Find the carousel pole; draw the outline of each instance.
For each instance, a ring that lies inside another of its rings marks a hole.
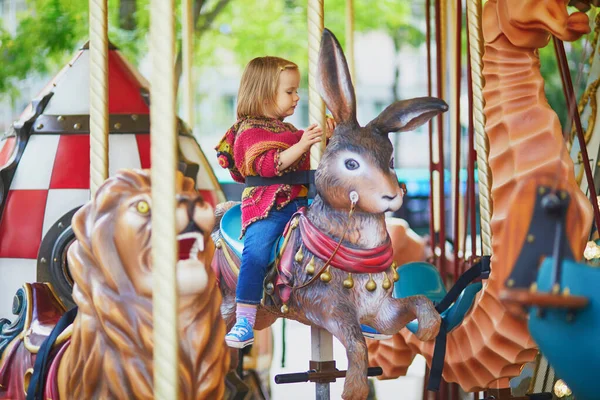
[[[150,116],[151,120],[152,198],[152,224],[153,228],[152,243],[153,275],[154,363],[154,395],[155,399],[174,400],[178,398],[178,358],[176,273],[177,251],[175,215],[176,201],[176,163],[177,159],[175,97],[175,78],[174,61],[175,57],[174,12],[174,0],[151,0],[150,51],[152,64],[151,87],[151,103]]]
[[[311,146],[310,155],[310,169],[316,169],[324,150],[326,137],[325,132],[326,123],[325,114],[325,105],[317,91],[317,80],[318,60],[321,37],[324,29],[324,11],[323,0],[308,0],[307,12],[308,16],[308,60],[309,118],[310,123],[317,122],[323,129],[323,134],[321,144]],[[311,368],[320,371],[326,371],[335,369],[333,358],[333,339],[331,334],[324,329],[311,326]],[[330,400],[330,382],[316,382],[316,400]]]
[[[473,97],[473,114],[474,128],[476,139],[480,211],[481,225],[482,255],[491,255],[491,224],[492,210],[491,189],[492,175],[487,161],[489,150],[489,142],[484,129],[485,125],[483,89],[483,43],[481,19],[482,15],[482,0],[467,0],[467,17],[470,51],[471,73]]]
[[[194,130],[195,120],[195,83],[193,70],[194,48],[193,0],[182,0],[182,81],[180,86],[182,91],[183,119],[192,131]],[[210,171],[212,168],[204,156],[199,161],[201,170]],[[221,190],[217,190],[216,193],[218,203],[228,201]],[[219,188],[220,184],[214,174],[208,174],[214,188]]]
[[[193,12],[193,5],[192,0],[182,0],[182,54],[183,58],[182,69],[182,85],[183,119],[192,130],[194,126],[194,96],[195,90],[193,75],[193,59],[194,37]]]
[[[455,34],[455,40],[453,40],[451,53],[455,56],[453,62],[455,69],[454,74],[450,75],[452,96],[454,100],[454,112],[451,117],[453,118],[451,126],[451,137],[453,142],[452,146],[453,150],[451,154],[453,158],[451,162],[453,187],[453,228],[454,250],[454,265],[452,283],[455,283],[460,275],[460,267],[464,259],[465,250],[462,239],[465,229],[462,216],[465,211],[464,203],[465,197],[460,192],[461,181],[460,177],[462,153],[461,148],[462,137],[460,100],[461,96],[462,70],[462,0],[450,3],[450,16],[449,21],[452,28],[449,34]],[[458,400],[458,384],[447,383],[450,400]]]
[[[346,52],[346,58],[351,78],[356,87],[355,65],[354,44],[354,0],[346,0],[345,17],[345,24]]]
[[[318,61],[321,36],[324,29],[324,11],[323,0],[308,0],[308,6],[307,10],[308,18],[308,84],[309,118],[310,123],[318,123],[323,129],[322,142],[318,145],[312,145],[310,152],[310,165],[311,169],[316,169],[324,150],[326,138],[325,133],[326,120],[325,115],[325,105],[318,92],[317,87],[317,79]]]
[[[108,128],[109,120],[108,97],[108,31],[107,0],[90,0],[89,7],[90,40],[89,44],[90,58],[90,192],[92,199],[101,184],[108,178]]]
[[[449,35],[454,34],[454,40],[449,40],[451,50],[452,64],[455,68],[450,75],[450,98],[453,103],[453,112],[450,117],[451,121],[450,127],[451,141],[451,177],[453,212],[453,226],[452,224],[454,247],[453,251],[454,259],[454,265],[452,282],[455,282],[459,275],[459,267],[461,263],[461,258],[464,253],[463,242],[462,238],[464,230],[462,214],[465,212],[463,207],[464,197],[460,191],[460,186],[461,182],[460,178],[461,160],[462,156],[461,151],[462,134],[460,116],[460,105],[462,74],[461,52],[462,52],[461,38],[462,24],[462,6],[460,1],[449,4],[449,24],[450,28]]]

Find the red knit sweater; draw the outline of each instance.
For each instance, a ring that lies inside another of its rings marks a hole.
[[[279,153],[299,142],[303,132],[292,125],[273,118],[249,118],[242,118],[230,129],[226,135],[234,133],[233,148],[233,158],[237,171],[232,172],[232,176],[239,181],[239,177],[254,176],[269,177],[280,176],[293,171],[310,169],[310,159],[308,151],[290,166],[284,170],[279,170]],[[242,194],[242,235],[251,223],[267,217],[273,207],[280,209],[296,198],[307,194],[307,188],[302,185],[292,185],[276,184],[268,186],[246,187]]]

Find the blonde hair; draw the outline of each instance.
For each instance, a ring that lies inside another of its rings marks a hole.
[[[276,98],[279,79],[281,72],[285,70],[298,70],[298,66],[292,62],[278,57],[266,56],[252,59],[245,68],[242,76],[238,93],[237,114],[237,119],[247,116],[264,116],[269,107],[276,107]]]

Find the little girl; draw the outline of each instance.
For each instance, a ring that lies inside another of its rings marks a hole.
[[[309,147],[321,141],[322,129],[314,123],[305,131],[297,130],[293,125],[283,122],[284,118],[292,115],[299,100],[298,92],[300,75],[297,65],[289,61],[276,57],[258,57],[249,62],[243,73],[238,94],[237,121],[224,136],[217,148],[220,165],[229,169],[234,180],[244,183],[247,177],[256,176],[263,178],[279,177],[293,171],[310,170]],[[242,348],[254,343],[253,329],[258,305],[262,297],[264,280],[273,246],[293,214],[300,208],[307,205],[307,189],[305,185],[271,184],[266,180],[259,186],[247,186],[242,195],[242,234],[244,238],[244,245],[236,295],[236,324],[226,336],[226,342],[231,347]]]

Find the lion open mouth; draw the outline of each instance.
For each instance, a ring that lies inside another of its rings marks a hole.
[[[177,236],[179,247],[179,256],[177,264],[177,278],[180,294],[194,294],[205,289],[207,282],[207,274],[205,269],[206,261],[204,235],[200,232],[186,232]]]
[[[199,256],[204,252],[204,235],[200,232],[186,232],[188,233],[183,233],[177,236],[177,238],[179,245],[179,261],[183,260],[194,259],[199,260]]]

